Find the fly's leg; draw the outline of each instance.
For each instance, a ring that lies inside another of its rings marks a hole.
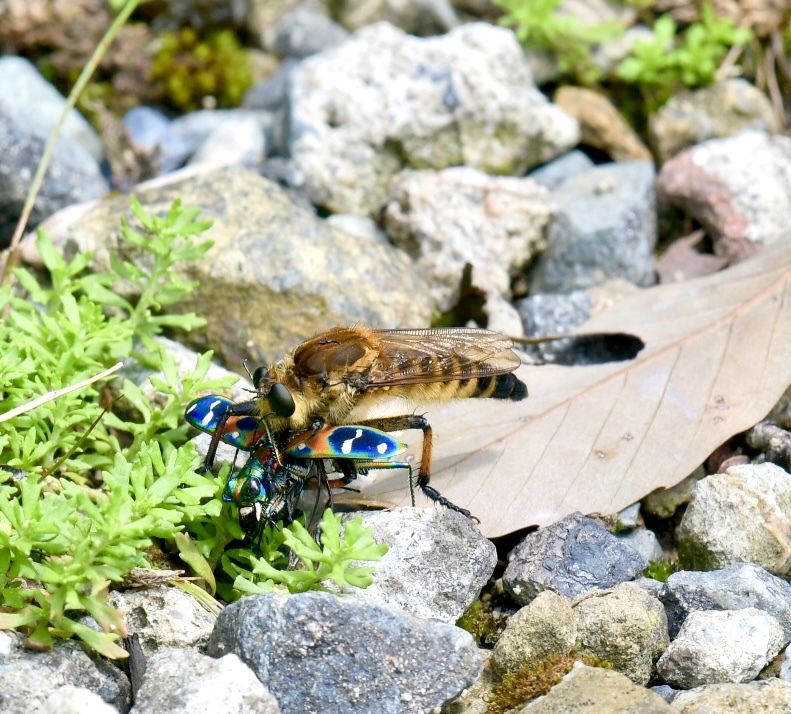
[[[425,417],[417,415],[406,415],[402,416],[367,420],[358,422],[359,426],[372,427],[387,432],[397,431],[409,429],[415,429],[423,431],[423,443],[420,467],[418,473],[417,485],[428,498],[437,503],[462,514],[469,518],[474,518],[468,510],[457,506],[444,497],[435,489],[429,485],[431,470],[431,460],[433,444],[432,429]],[[412,497],[412,505],[415,506],[414,493],[410,468],[410,490]],[[377,468],[366,463],[364,468]],[[386,462],[392,464],[401,462]]]
[[[225,432],[225,426],[228,419],[232,416],[246,416],[252,414],[256,406],[256,400],[248,400],[250,401],[234,404],[227,408],[224,413],[220,418],[213,433],[203,466],[201,470],[204,472],[210,472],[213,468],[214,462],[219,444]]]

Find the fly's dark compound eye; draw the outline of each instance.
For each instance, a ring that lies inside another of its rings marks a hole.
[[[256,368],[252,374],[252,378],[253,386],[259,391],[263,383],[270,380],[268,367],[262,366],[257,368]]]
[[[295,411],[295,403],[291,392],[282,383],[274,383],[267,398],[271,407],[273,412],[278,416],[283,417],[289,417],[293,415]]]
[[[286,386],[279,382],[275,382],[272,378],[267,367],[259,367],[252,374],[252,380],[259,397],[264,397],[268,402],[273,413],[280,417],[287,418],[293,415],[295,411],[295,403],[292,395]]]

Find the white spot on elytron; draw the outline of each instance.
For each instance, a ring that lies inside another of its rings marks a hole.
[[[295,449],[298,451],[304,451],[308,450],[308,445],[304,442],[300,442],[300,443],[296,445]]]
[[[222,404],[222,400],[218,399],[211,402],[209,409],[204,417],[201,421],[201,426],[207,426],[211,424],[215,420],[215,416],[214,411],[218,404]]]
[[[362,436],[362,429],[356,429],[355,436],[342,442],[341,453],[346,454],[350,454],[353,448],[354,441]]]
[[[237,439],[240,435],[240,433],[237,429],[236,431],[232,432],[229,434],[230,438]]]
[[[385,454],[387,450],[388,446],[384,441],[377,446],[377,452],[381,455]]]

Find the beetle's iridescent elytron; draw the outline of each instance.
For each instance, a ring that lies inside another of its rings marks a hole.
[[[386,399],[397,398],[416,403],[436,402],[468,397],[520,400],[527,396],[526,386],[512,373],[520,364],[520,357],[512,350],[513,342],[501,334],[485,330],[460,328],[398,330],[383,330],[356,326],[331,329],[308,340],[278,362],[256,370],[252,375],[257,397],[248,401],[231,405],[219,419],[207,457],[207,464],[211,465],[227,419],[253,414],[265,423],[277,439],[282,432],[293,433],[307,429],[317,418],[329,425],[353,424],[385,431],[420,429],[423,433],[423,448],[417,484],[430,499],[470,515],[467,511],[454,506],[429,485],[431,469],[432,431],[425,417],[413,414],[369,420],[366,413]]]
[[[329,489],[344,486],[356,477],[357,472],[374,468],[381,469],[404,468],[412,472],[409,463],[390,460],[407,450],[407,446],[385,433],[370,427],[350,425],[338,426],[325,426],[318,420],[311,428],[290,436],[277,446],[268,434],[265,426],[257,417],[249,416],[233,416],[225,420],[219,439],[239,449],[251,452],[250,458],[240,471],[232,473],[223,491],[223,500],[237,504],[240,524],[247,535],[255,539],[264,524],[292,519],[297,502],[308,481],[315,477],[321,486]],[[230,400],[214,395],[195,399],[186,409],[186,419],[193,427],[210,434],[217,434],[221,417],[233,404]],[[329,480],[324,460],[333,461],[333,468],[344,474],[341,478]]]

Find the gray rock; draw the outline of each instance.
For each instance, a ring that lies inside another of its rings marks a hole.
[[[637,8],[601,0],[563,0],[563,10],[577,17],[583,27],[591,27],[603,22],[616,22],[625,27],[634,24],[638,17]]]
[[[392,510],[359,514],[365,526],[372,528],[375,541],[388,544],[390,549],[377,564],[374,582],[363,590],[352,590],[354,599],[400,608],[417,617],[437,620],[452,624],[461,617],[479,596],[482,589],[493,574],[497,561],[496,549],[493,543],[482,536],[468,517],[445,508],[433,508],[397,508]]]
[[[617,512],[617,520],[616,529],[635,529],[640,523],[640,512],[641,504],[637,502]]]
[[[560,714],[566,712],[576,714],[672,714],[676,711],[657,694],[643,687],[634,684],[626,677],[620,673],[599,668],[589,667],[578,662],[569,673],[543,697],[538,698],[520,710],[518,714]]]
[[[702,224],[714,241],[716,252],[721,255],[742,255],[750,253],[749,244],[771,245],[788,241],[787,218],[791,209],[791,138],[777,134],[773,135],[758,131],[746,130],[732,137],[710,140],[682,152],[664,164],[657,179],[657,196],[660,203],[677,207]]]
[[[105,702],[99,695],[85,688],[66,685],[55,690],[37,710],[37,714],[84,714],[88,711],[92,714],[117,714],[118,709]]]
[[[229,654],[216,659],[189,650],[177,649],[162,649],[147,661],[144,682],[137,695],[135,704],[129,714],[172,714],[178,712],[194,714],[235,714],[242,712],[253,714],[276,714],[280,712],[277,702],[255,675],[235,654]]]
[[[540,87],[556,82],[563,76],[559,68],[556,54],[550,50],[536,47],[525,50],[525,57],[536,85]]]
[[[678,692],[673,700],[673,710],[679,714],[738,714],[764,712],[768,713],[773,712],[777,713],[791,711],[791,685],[776,678],[742,684],[722,683],[699,687],[683,692]]]
[[[67,685],[88,690],[99,696],[103,701],[122,712],[128,711],[130,705],[131,689],[128,679],[117,666],[102,658],[87,654],[83,645],[76,641],[56,641],[54,648],[48,652],[35,652],[24,650],[14,636],[0,657],[0,710],[5,714],[32,714],[39,711],[56,689]],[[69,698],[68,692],[62,696]]]
[[[679,690],[674,689],[668,685],[659,685],[651,687],[650,686],[650,690],[660,695],[666,702],[671,703],[674,699]]]
[[[0,111],[12,117],[16,125],[27,132],[45,140],[49,138],[66,104],[66,100],[51,83],[47,81],[30,61],[22,57],[12,56],[0,57]],[[101,162],[104,157],[104,149],[98,135],[88,122],[76,109],[72,108],[69,112],[63,125],[60,143],[75,144],[92,157],[95,162]],[[5,161],[7,156],[2,152]]]
[[[247,597],[230,605],[221,612],[208,649],[214,657],[233,652],[252,668],[277,699],[283,714],[310,712],[367,713],[425,712],[452,699],[479,677],[482,667],[482,657],[469,634],[453,626],[415,618],[402,611],[353,601],[325,593],[312,592],[293,596],[265,595]]]
[[[636,550],[647,562],[658,562],[664,560],[664,551],[654,532],[645,528],[638,528],[631,531],[617,533],[616,536],[620,540]]]
[[[167,173],[183,165],[214,135],[213,143],[217,144],[221,138],[227,146],[229,132],[241,122],[244,126],[244,135],[248,137],[244,151],[244,156],[249,158],[255,153],[263,158],[267,147],[275,143],[273,115],[268,111],[253,109],[230,109],[228,110],[202,110],[183,115],[172,121],[161,144],[158,158],[159,174]],[[256,147],[257,140],[253,137],[256,123],[262,143]]]
[[[575,149],[530,172],[528,177],[550,190],[554,190],[567,180],[585,173],[594,167],[593,161],[583,152]]]
[[[530,292],[565,292],[602,284],[612,277],[620,277],[639,285],[649,285],[653,280],[652,252],[656,243],[655,172],[651,161],[630,161],[599,166],[582,175],[569,179],[553,192],[553,199],[559,208],[547,231],[547,246],[529,276]]]
[[[266,52],[272,52],[275,40],[277,26],[283,17],[303,4],[329,17],[329,10],[323,3],[303,0],[247,0],[239,5],[244,15],[245,28],[256,44]]]
[[[529,296],[520,302],[518,311],[523,323],[524,332],[528,336],[560,335],[571,332],[589,318],[593,301],[585,290],[576,290],[568,293],[541,293]],[[525,346],[525,350],[531,358],[539,363],[557,363],[567,364],[576,360],[574,342],[570,340],[554,340],[554,341]]]
[[[171,0],[162,7],[161,12],[157,14],[156,23],[157,28],[164,27],[173,31],[185,26],[193,27],[198,29],[222,27],[240,27],[244,17],[245,10],[250,6],[255,4],[254,0],[242,3],[234,0]],[[278,4],[272,0],[269,4]]]
[[[150,152],[154,152],[163,145],[167,138],[170,128],[171,120],[163,113],[151,107],[138,105],[125,114],[122,120],[123,125],[127,132],[130,141],[136,148]]]
[[[732,78],[715,83],[708,87],[689,92],[680,93],[672,97],[660,108],[649,116],[649,140],[659,162],[663,163],[684,149],[711,139],[731,136],[744,129],[754,129],[773,133],[779,130],[778,122],[770,101],[766,94],[743,78]]]
[[[523,336],[523,331],[522,322],[518,312],[509,298],[491,294],[488,294],[482,311],[486,317],[485,322],[488,329],[507,335],[517,337]]]
[[[781,649],[784,639],[782,627],[774,617],[753,607],[739,610],[719,611],[696,611],[689,614],[677,636],[671,643],[657,663],[657,670],[661,677],[672,686],[684,689],[721,682],[742,683],[753,680],[763,668]]]
[[[297,205],[309,212],[315,213],[315,208],[302,189],[302,174],[291,159],[280,156],[272,156],[262,166],[258,167],[258,171],[261,176],[276,183],[283,188],[290,199]],[[386,244],[390,244],[390,240],[386,240]],[[354,215],[352,214],[339,214],[343,215]]]
[[[701,467],[673,487],[657,489],[646,496],[641,502],[643,508],[646,513],[662,519],[669,519],[680,506],[688,503],[697,482],[706,476],[705,470]]]
[[[384,213],[385,228],[392,241],[412,256],[420,270],[430,277],[431,293],[438,311],[447,311],[459,300],[459,290],[465,265],[472,265],[472,283],[486,294],[498,297],[510,297],[510,282],[544,246],[542,229],[549,222],[553,208],[549,192],[529,179],[491,176],[470,167],[454,167],[438,171],[404,171],[395,176],[390,185],[390,198]]]
[[[664,585],[664,583],[655,579],[645,576],[644,577],[636,578],[633,582],[638,585],[648,594],[652,597],[659,599],[659,595]]]
[[[45,139],[28,129],[25,118],[13,117],[0,105],[0,213],[0,246],[6,245],[12,235],[40,160],[44,152]],[[55,146],[50,165],[35,202],[28,224],[28,229],[35,227],[43,220],[63,208],[79,202],[96,199],[106,194],[109,188],[94,157],[74,141],[62,139]]]
[[[667,621],[663,605],[637,584],[628,582],[620,584],[608,591],[591,593],[580,597],[572,603],[577,625],[577,635],[576,650],[584,655],[590,655],[611,663],[614,669],[625,675],[636,684],[645,685],[650,681],[654,672],[654,664],[669,644]]]
[[[612,75],[617,64],[631,54],[637,43],[646,40],[650,42],[655,38],[652,29],[643,25],[634,25],[634,16],[630,17],[630,11],[633,7],[614,5],[621,13],[621,18],[616,20],[625,30],[621,35],[596,46],[592,48],[591,58],[593,62],[602,72],[606,76]],[[605,5],[613,10],[613,4],[604,2],[594,5]],[[564,10],[567,5],[563,3]]]
[[[600,286],[582,290],[575,290],[568,293],[540,293],[527,297],[519,303],[518,312],[522,319],[525,333],[537,337],[570,333],[592,316],[609,309],[615,304],[641,289],[621,278],[615,278]],[[617,340],[568,338],[547,341],[532,345],[526,345],[521,349],[526,353],[528,363],[575,365],[600,364],[626,358],[623,345],[619,345]]]
[[[377,223],[372,219],[368,217],[351,214],[334,214],[327,217],[327,223],[331,226],[351,236],[365,240],[370,240],[385,245],[390,245],[390,241],[386,233],[378,227]]]
[[[342,44],[348,39],[350,33],[339,24],[317,11],[317,9],[307,4],[302,4],[279,19],[273,29],[271,51],[283,58],[303,58]]]
[[[260,119],[251,112],[240,111],[226,116],[226,120],[214,128],[201,144],[189,160],[188,165],[205,163],[221,166],[239,164],[253,167],[263,163],[266,157],[266,144],[264,131]]]
[[[791,430],[791,384],[767,416],[766,419],[772,422],[781,428],[787,430]]]
[[[698,482],[677,531],[679,559],[687,570],[715,570],[737,563],[752,562],[781,577],[791,575],[791,475],[771,463],[732,466],[724,473],[712,475]]]
[[[111,591],[108,597],[108,603],[122,614],[130,634],[138,634],[143,652],[148,656],[161,648],[172,647],[188,648],[193,647],[204,647],[215,624],[216,616],[205,609],[190,595],[176,587],[162,586],[137,590]]]
[[[290,101],[290,154],[304,175],[305,187],[313,202],[332,211],[375,215],[387,200],[389,180],[404,167],[438,169],[464,164],[494,174],[521,174],[528,168],[550,160],[577,143],[579,125],[534,88],[521,48],[512,32],[481,23],[466,24],[441,37],[424,40],[408,36],[384,22],[363,29],[342,46],[305,59],[291,74]]]
[[[403,2],[403,0],[346,0],[337,6],[339,10],[338,19],[345,27],[354,30],[382,21],[387,22],[413,35],[430,36],[444,33],[460,23],[451,3],[447,0],[420,0],[420,2]]]
[[[482,675],[457,698],[442,707],[441,714],[486,714],[490,711],[490,702],[496,682],[489,668],[485,663]]]
[[[752,563],[741,563],[710,572],[684,571],[671,574],[664,586],[660,595],[667,612],[671,637],[675,637],[688,615],[696,610],[736,610],[751,607],[761,610],[775,617],[783,628],[786,642],[791,641],[791,586],[784,580],[772,575],[762,568]]]
[[[199,350],[211,348],[224,364],[236,367],[247,357],[255,366],[281,358],[286,351],[321,330],[355,322],[384,327],[428,324],[432,313],[427,286],[417,274],[410,258],[394,247],[359,240],[334,229],[312,214],[294,205],[280,187],[246,169],[236,166],[217,171],[195,175],[179,182],[139,188],[136,194],[148,211],[164,213],[177,196],[187,205],[202,206],[201,219],[215,221],[205,237],[215,242],[203,260],[184,266],[182,276],[199,282],[199,287],[178,309],[196,312],[209,321],[205,329],[191,333],[186,340]],[[108,270],[110,249],[117,250],[123,258],[133,260],[135,254],[119,241],[118,226],[121,214],[133,221],[126,197],[113,197],[81,216],[77,223],[53,225],[50,232],[57,245],[70,251],[94,251],[93,268]],[[31,244],[26,244],[25,260],[36,262],[36,253]]]
[[[570,598],[598,589],[605,589],[638,576],[647,569],[648,563],[632,548],[622,543],[595,521],[577,512],[550,526],[528,535],[513,550],[503,578],[504,588],[521,605],[527,604],[541,592],[548,589]]]
[[[287,93],[291,72],[301,61],[297,59],[284,59],[273,74],[258,82],[247,92],[243,101],[243,107],[247,109],[257,109],[275,112],[285,107],[287,99]]]
[[[780,666],[778,677],[786,681],[791,682],[791,644],[784,650],[784,658]]]
[[[577,635],[576,619],[569,600],[550,591],[543,591],[533,601],[509,617],[505,629],[496,643],[490,663],[493,671],[501,675],[507,672],[513,672],[526,664],[542,660],[552,655],[561,655],[569,653],[574,646]]]

